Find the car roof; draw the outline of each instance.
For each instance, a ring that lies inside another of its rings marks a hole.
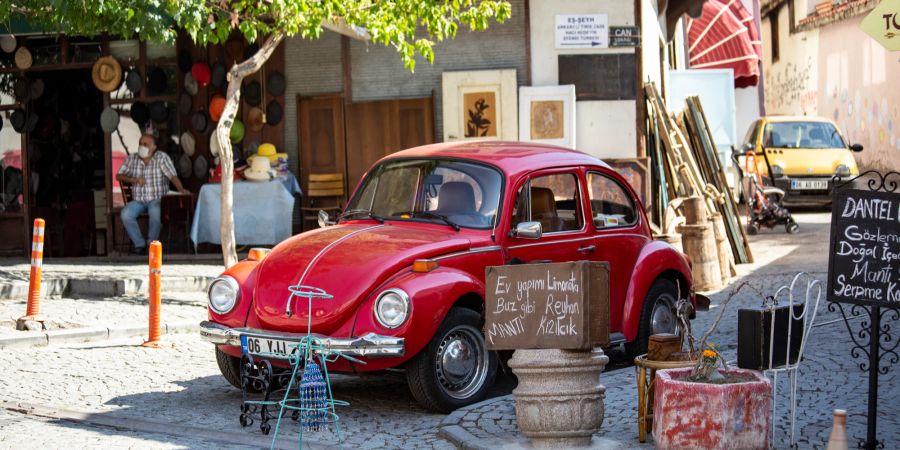
[[[494,165],[510,176],[546,168],[565,166],[598,166],[609,168],[607,164],[597,158],[582,152],[557,146],[513,141],[471,141],[467,142],[454,142],[425,145],[394,153],[382,159],[382,161],[398,158],[455,158],[472,160]]]
[[[819,122],[834,123],[829,119],[824,117],[808,116],[776,115],[764,116],[764,119],[768,122]]]

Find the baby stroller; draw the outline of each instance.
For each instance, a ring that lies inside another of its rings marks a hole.
[[[793,218],[789,210],[783,206],[783,200],[785,193],[782,189],[772,186],[764,186],[762,178],[757,167],[755,152],[751,151],[745,152],[744,185],[748,211],[747,232],[751,235],[756,235],[762,227],[773,228],[778,225],[784,225],[787,233],[792,234],[799,232],[799,226]],[[737,163],[737,151],[734,158]]]

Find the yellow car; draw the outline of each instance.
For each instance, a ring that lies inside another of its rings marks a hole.
[[[860,152],[864,148],[859,144],[849,145],[833,122],[824,118],[800,116],[765,116],[752,123],[748,131],[741,152],[755,151],[757,167],[764,183],[782,189],[785,193],[784,201],[796,203],[827,203],[831,201],[832,177],[837,176],[845,178],[858,175],[859,171],[852,152]]]

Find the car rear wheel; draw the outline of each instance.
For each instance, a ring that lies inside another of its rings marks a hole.
[[[676,285],[668,279],[657,279],[651,286],[646,296],[642,307],[637,339],[625,345],[629,355],[633,357],[646,353],[650,335],[664,333],[677,333],[677,316],[675,312],[675,307],[678,297],[678,291]]]
[[[411,392],[418,402],[428,409],[446,413],[482,399],[493,382],[497,366],[497,354],[487,350],[483,335],[480,330],[481,318],[477,312],[463,308],[452,308],[427,346],[407,364],[407,378]]]

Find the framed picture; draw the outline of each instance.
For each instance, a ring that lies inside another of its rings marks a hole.
[[[562,85],[564,86],[519,87],[519,140],[563,146],[569,148],[575,148],[575,126],[576,122],[575,85]]]
[[[445,72],[442,75],[442,100],[443,138],[444,142],[467,140],[516,140],[518,136],[516,86],[516,71],[513,69],[499,70]]]
[[[604,159],[607,164],[626,179],[634,190],[638,195],[646,210],[650,209],[648,202],[652,198],[650,192],[650,174],[649,170],[651,161],[649,157],[636,158]]]

